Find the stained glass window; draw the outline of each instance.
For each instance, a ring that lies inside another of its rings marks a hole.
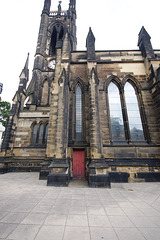
[[[80,86],[77,86],[76,93],[76,140],[80,141],[82,138],[82,92]]]
[[[39,133],[38,144],[41,145],[43,144],[43,138],[44,128],[43,124],[41,124],[39,129]]]
[[[112,140],[115,141],[125,141],[124,126],[122,114],[122,111],[120,98],[119,91],[116,85],[112,82],[109,84],[108,91],[109,102],[110,116],[111,122]]]
[[[124,89],[125,91],[125,97],[127,109],[128,118],[129,122],[129,126],[131,138],[132,141],[143,141],[144,139],[142,124],[140,115],[138,103],[136,93],[135,95],[135,91],[132,85],[128,82],[127,82]]]
[[[37,136],[37,124],[35,124],[33,128],[32,142],[32,144],[36,144]]]
[[[47,123],[45,130],[45,144],[47,144],[48,132],[48,125]]]

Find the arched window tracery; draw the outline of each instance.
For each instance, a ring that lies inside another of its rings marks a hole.
[[[36,122],[33,127],[33,128],[32,132],[33,130],[32,135],[32,144],[35,145],[37,140],[37,131],[38,127]]]
[[[76,140],[78,141],[82,140],[82,91],[80,86],[78,85],[76,89]]]
[[[42,123],[39,127],[39,132],[38,141],[38,145],[42,145],[43,143],[44,127],[44,126]]]
[[[44,138],[44,142],[46,146],[47,143],[48,133],[48,129],[49,125],[48,123],[45,127],[45,131],[44,135],[45,133]]]
[[[143,141],[144,139],[144,137],[142,123],[139,108],[136,93],[135,95],[135,91],[132,85],[128,82],[125,85],[124,89],[127,112],[129,124],[130,135],[131,137],[131,141]]]
[[[32,136],[31,145],[34,146],[45,146],[47,144],[48,132],[48,125],[49,127],[48,123],[44,123],[42,122],[39,124],[35,123],[32,128]]]
[[[56,48],[57,40],[63,40],[64,34],[64,27],[60,24],[56,24],[58,25],[54,26],[51,37],[50,48],[50,56],[55,56],[56,54]]]
[[[64,35],[64,30],[62,26],[59,34],[59,39],[62,40]]]
[[[56,54],[56,50],[57,36],[57,32],[56,27],[54,27],[51,38],[50,49],[50,56],[55,56]]]
[[[111,129],[112,135],[112,141],[125,141],[124,126],[122,114],[122,110],[120,98],[118,87],[112,82],[109,84],[108,91],[109,104],[110,112]]]
[[[134,80],[134,84],[131,79],[125,79],[125,82],[122,82],[122,87],[119,79],[117,83],[117,81],[113,79],[108,79],[108,84],[106,81],[107,93],[107,101],[108,115],[110,119],[109,121],[110,141],[113,142],[133,142],[150,142],[150,137],[147,125],[143,103],[141,93],[137,89]]]

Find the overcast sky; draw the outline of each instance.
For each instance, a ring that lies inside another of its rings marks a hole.
[[[96,50],[104,50],[137,49],[138,34],[142,26],[144,26],[152,38],[151,41],[154,49],[160,49],[160,19],[159,17],[160,1],[156,0],[149,1],[145,0],[94,0],[77,0],[77,28],[78,50],[85,50],[86,37],[90,26],[92,29],[96,39]],[[1,32],[0,45],[0,63],[1,69],[0,80],[3,84],[3,92],[1,96],[3,101],[4,100],[11,102],[14,95],[18,87],[19,81],[19,76],[27,58],[27,53],[30,52],[30,78],[31,80],[34,56],[37,42],[41,13],[43,8],[44,0],[1,0],[0,7],[0,28]],[[67,10],[68,6],[69,0],[62,0],[62,10]],[[57,10],[58,0],[52,0],[52,6],[51,10]]]

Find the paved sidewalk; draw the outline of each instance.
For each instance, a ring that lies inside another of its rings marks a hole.
[[[104,239],[109,240],[160,240],[160,183],[140,183],[118,184],[112,184],[112,189],[93,189],[85,187],[81,188],[70,187],[66,188],[62,188],[46,187],[46,181],[38,181],[38,173],[9,173],[4,175],[0,175],[0,239],[13,240],[100,240]]]

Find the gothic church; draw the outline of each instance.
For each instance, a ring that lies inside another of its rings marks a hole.
[[[86,41],[86,51],[77,51],[76,24],[76,0],[69,0],[69,7],[67,11],[62,10],[60,2],[57,11],[50,11],[51,0],[45,0],[41,20],[32,78],[29,84],[28,58],[20,76],[18,89],[13,99],[12,109],[8,118],[7,125],[4,136],[0,158],[0,173],[11,171],[40,171],[40,179],[47,179],[47,185],[56,186],[67,186],[72,178],[82,178],[87,180],[90,187],[109,187],[111,182],[160,181],[160,50],[153,50],[149,35],[143,26],[138,37],[139,50],[95,51],[95,36],[90,27]]]

